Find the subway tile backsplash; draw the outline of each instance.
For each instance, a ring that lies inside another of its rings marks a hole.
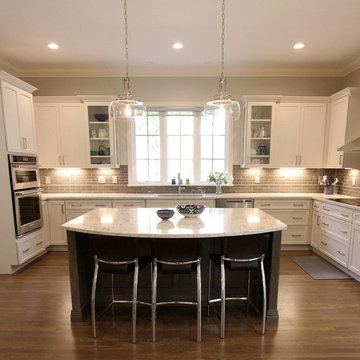
[[[356,196],[360,196],[360,170],[330,169],[244,169],[239,166],[233,166],[233,173],[234,179],[233,186],[223,186],[223,193],[231,193],[235,192],[240,193],[264,192],[269,193],[318,193],[323,191],[323,186],[318,185],[318,177],[323,175],[336,176],[340,179],[340,183],[335,186],[335,193]],[[177,192],[177,186],[128,186],[128,173],[127,166],[122,166],[118,169],[40,169],[41,185],[45,193],[160,193],[173,193]],[[202,186],[206,193],[215,193],[215,186]],[[190,192],[199,186],[185,186],[184,193]],[[105,176],[105,183],[98,183],[98,176]],[[260,183],[256,185],[254,180],[257,175],[260,177]],[[112,183],[113,176],[117,176],[117,184]],[[50,184],[46,184],[45,177],[50,177]],[[355,178],[355,185],[352,185],[353,178]]]

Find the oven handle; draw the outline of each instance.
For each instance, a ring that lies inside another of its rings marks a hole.
[[[22,196],[34,194],[39,194],[44,190],[40,189],[36,189],[34,190],[25,191],[19,192],[15,192],[15,195],[18,196]]]
[[[11,164],[12,168],[20,169],[18,168],[32,169],[36,170],[40,168],[40,166],[39,165],[31,164],[26,164],[20,163],[22,164],[15,164],[13,163]]]

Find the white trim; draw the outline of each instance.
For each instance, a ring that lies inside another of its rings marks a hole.
[[[0,70],[0,80],[4,81],[21,89],[32,94],[35,90],[39,90],[37,88],[14,76],[4,71]]]

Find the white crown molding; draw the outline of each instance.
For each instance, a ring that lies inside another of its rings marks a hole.
[[[360,67],[360,56],[358,57],[345,66],[344,66],[342,70],[343,74],[343,76],[347,76],[348,75],[354,71],[358,70]]]
[[[344,76],[343,71],[336,68],[271,68],[249,67],[245,68],[239,67],[229,67],[225,68],[227,77],[340,77]],[[147,67],[134,67],[130,68],[130,77],[218,77],[220,73],[219,67],[210,67],[206,66],[194,67],[163,67],[149,66]],[[19,71],[19,76],[23,78],[30,77],[123,77],[125,72],[121,69],[98,69],[100,68],[92,69],[75,69],[44,69],[38,70],[24,69]]]
[[[14,76],[4,71],[0,70],[0,80],[6,81],[7,82],[21,89],[30,93],[32,93],[36,90],[38,90],[37,88]]]

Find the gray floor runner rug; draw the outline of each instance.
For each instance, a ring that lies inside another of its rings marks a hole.
[[[315,280],[323,280],[344,279],[351,279],[351,277],[331,264],[325,260],[318,256],[300,256],[290,258],[298,265],[308,274]]]

